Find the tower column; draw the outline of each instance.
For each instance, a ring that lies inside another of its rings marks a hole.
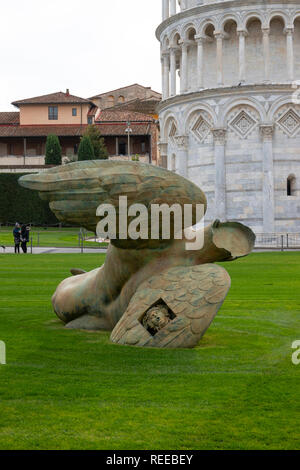
[[[217,82],[218,86],[223,86],[223,43],[224,35],[221,33],[214,33],[217,43]]]
[[[178,162],[178,171],[181,176],[186,177],[188,176],[188,136],[184,135],[180,136],[175,136],[174,138],[176,145],[177,149],[176,154]]]
[[[214,140],[215,174],[215,218],[219,219],[222,221],[226,221],[226,171],[225,152],[226,132],[226,128],[216,128],[212,130]]]
[[[185,42],[181,42],[182,53],[181,58],[181,93],[183,93],[187,91],[188,86],[187,82],[188,82],[188,44]]]
[[[181,0],[181,10],[183,10],[187,9],[186,0]]]
[[[274,231],[275,210],[274,197],[274,175],[273,152],[273,141],[274,125],[271,123],[265,123],[260,126],[260,128],[263,141],[262,157],[263,165],[263,193],[262,197],[263,201],[263,229],[264,233],[273,233]]]
[[[288,77],[289,81],[293,81],[294,79],[294,46],[293,42],[294,42],[293,36],[294,30],[293,28],[286,28],[285,30],[286,38],[287,58],[287,65]]]
[[[171,16],[176,15],[176,0],[170,0],[170,14]]]
[[[205,38],[201,36],[195,36],[195,39],[197,43],[197,88],[199,89],[203,88],[203,54],[204,44]]]
[[[241,83],[244,83],[246,79],[246,70],[245,49],[245,40],[247,33],[247,32],[243,30],[239,30],[238,32],[239,40],[239,79]]]
[[[173,46],[171,49],[170,47],[170,64],[171,84],[171,96],[175,96],[177,91],[176,88],[176,50]]]
[[[270,33],[270,29],[268,28],[264,28],[262,29],[263,37],[263,43],[264,63],[264,80],[265,82],[269,82],[270,76],[270,39],[269,35]]]
[[[169,84],[170,80],[169,65],[169,54],[167,53],[163,53],[162,56],[162,82],[163,96],[163,100],[169,98]]]
[[[162,20],[164,21],[168,18],[169,18],[170,14],[169,16],[169,0],[162,0]]]
[[[163,142],[160,142],[159,145],[160,158],[159,162],[159,166],[167,169],[168,165],[168,144]]]

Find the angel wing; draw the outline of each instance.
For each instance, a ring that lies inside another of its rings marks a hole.
[[[179,175],[164,169],[151,165],[134,162],[106,161],[97,160],[80,162],[54,168],[38,174],[25,175],[19,179],[19,184],[23,187],[39,191],[41,198],[49,202],[50,208],[59,220],[66,223],[83,227],[95,232],[97,224],[100,220],[96,215],[97,207],[102,204],[110,204],[114,206],[118,217],[119,196],[128,196],[128,206],[134,204],[143,204],[147,209],[150,217],[150,209],[152,204],[179,204],[183,210],[184,204],[191,204],[193,208],[193,224],[197,224],[196,204],[204,205],[204,213],[207,206],[206,197],[199,187]],[[116,246],[127,248],[141,247],[142,241],[129,241],[125,243],[120,240],[113,242]],[[183,216],[183,228],[187,228],[184,223]],[[152,240],[152,245],[156,242]]]
[[[111,334],[111,339],[114,343],[144,347],[173,348],[191,348],[196,346],[201,338],[209,327],[223,303],[230,288],[231,280],[226,270],[218,265],[208,264],[191,267],[180,267],[172,268],[158,275],[151,278],[141,285],[132,299],[127,310]],[[169,322],[156,333],[145,327],[144,316],[155,306],[159,311],[159,306],[169,311]]]

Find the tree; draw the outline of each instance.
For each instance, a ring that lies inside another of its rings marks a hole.
[[[96,125],[89,125],[86,130],[84,134],[84,136],[86,136],[90,138],[94,151],[94,158],[97,159],[108,159],[108,153],[107,149],[105,145],[104,139],[101,135],[100,131]]]
[[[62,163],[62,152],[59,140],[57,136],[55,135],[49,135],[47,138],[46,145],[46,149],[45,164],[48,165],[61,165]]]
[[[78,161],[93,160],[95,159],[94,150],[92,145],[91,140],[88,136],[84,135],[81,140],[80,143],[78,151]]]

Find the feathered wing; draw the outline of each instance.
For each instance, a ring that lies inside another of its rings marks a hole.
[[[151,165],[133,162],[109,161],[97,161],[79,162],[58,167],[36,174],[26,175],[20,178],[19,184],[27,188],[39,191],[41,198],[48,201],[51,209],[59,220],[68,224],[81,226],[95,232],[97,224],[101,219],[95,215],[100,204],[110,204],[114,206],[118,217],[119,196],[128,196],[128,207],[133,204],[142,204],[147,207],[150,217],[150,209],[152,204],[179,204],[182,208],[186,204],[193,204],[193,224],[197,223],[196,204],[202,204],[205,212],[207,207],[206,197],[199,187],[182,177],[167,170]],[[115,242],[117,246],[124,246],[124,248],[134,248],[142,244],[148,246],[156,241],[148,242],[141,241]]]
[[[114,343],[144,347],[173,348],[191,348],[196,346],[201,338],[209,327],[223,303],[230,288],[231,281],[227,271],[218,265],[207,264],[191,267],[180,267],[172,268],[148,280],[141,285],[132,299],[127,310],[112,332],[111,339]],[[162,305],[172,313],[172,320],[154,335],[144,325],[143,318],[151,307]]]

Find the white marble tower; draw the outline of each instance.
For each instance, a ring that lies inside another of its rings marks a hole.
[[[163,100],[160,105],[161,138],[160,147],[162,160],[169,169],[178,172],[200,186],[207,194],[209,205],[207,222],[215,218],[237,220],[248,225],[258,233],[300,232],[300,0],[214,0],[162,0],[163,20],[156,33],[161,45]]]

